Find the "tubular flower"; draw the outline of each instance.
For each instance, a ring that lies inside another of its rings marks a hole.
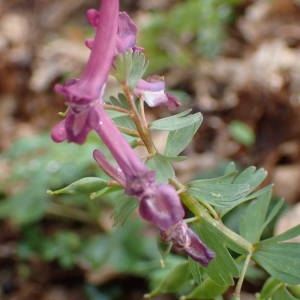
[[[147,104],[151,107],[159,106],[159,105],[163,104],[168,106],[169,107],[176,107],[180,106],[180,104],[176,97],[167,93],[165,93],[165,84],[164,80],[155,78],[156,77],[152,77],[147,81],[142,79],[138,81],[138,82],[134,90],[134,92],[137,96],[141,97],[142,96]]]
[[[68,81],[63,85],[56,85],[55,90],[66,97],[68,108],[65,119],[55,126],[52,131],[52,137],[54,141],[59,142],[66,141],[82,144],[91,130],[95,130],[115,159],[117,166],[112,165],[99,150],[95,150],[93,154],[96,161],[106,173],[124,187],[126,193],[136,198],[139,202],[139,210],[141,217],[159,227],[163,240],[173,242],[175,246],[183,251],[202,265],[207,265],[214,256],[213,252],[207,248],[195,233],[189,229],[184,221],[184,210],[176,191],[171,185],[163,184],[157,184],[155,180],[155,172],[148,169],[140,159],[119,131],[102,106],[102,99],[109,71],[112,65],[115,56],[129,49],[137,50],[135,44],[136,28],[134,24],[126,13],[119,13],[119,5],[118,0],[102,0],[100,12],[90,9],[87,13],[88,20],[96,30],[95,40],[90,40],[86,44],[91,47],[91,53],[86,66],[80,79],[73,79]],[[147,84],[142,81],[136,87],[141,90],[141,86],[155,92],[159,91],[159,95],[151,100],[154,106],[165,102],[161,100],[164,93],[164,82],[160,81]]]

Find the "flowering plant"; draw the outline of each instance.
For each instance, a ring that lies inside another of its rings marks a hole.
[[[85,143],[88,133],[95,131],[105,146],[94,151],[92,156],[107,176],[83,178],[64,188],[50,193],[60,194],[83,190],[94,199],[121,190],[129,206],[133,208],[137,205],[140,216],[157,227],[163,242],[172,244],[176,250],[186,255],[189,259],[180,262],[167,274],[148,296],[166,292],[179,292],[181,286],[185,285],[183,299],[211,299],[223,294],[237,280],[232,298],[239,299],[243,281],[249,268],[255,263],[267,271],[271,276],[259,299],[270,299],[268,285],[275,285],[280,293],[287,294],[288,290],[284,284],[295,285],[300,283],[300,259],[291,260],[290,256],[300,252],[300,244],[286,241],[300,234],[300,225],[279,236],[260,241],[263,231],[277,214],[282,206],[282,200],[271,204],[271,186],[256,190],[266,176],[266,172],[261,169],[249,168],[239,174],[233,164],[229,165],[222,177],[206,180],[195,180],[185,184],[177,180],[171,162],[185,159],[179,155],[191,140],[202,122],[202,116],[198,113],[192,115],[190,109],[175,115],[148,123],[144,109],[145,101],[150,107],[159,106],[176,107],[180,105],[176,97],[167,93],[164,80],[156,76],[143,79],[147,64],[142,48],[136,45],[137,28],[129,16],[124,12],[119,12],[119,0],[102,0],[99,12],[91,8],[87,13],[88,21],[96,30],[95,38],[85,43],[92,50],[81,78],[68,80],[64,85],[56,85],[54,90],[66,97],[67,110],[62,121],[52,129],[52,139],[56,142],[66,141],[81,144]],[[225,226],[222,220],[230,211],[242,204],[247,205],[244,217],[239,224],[239,234]],[[151,138],[151,130],[161,130],[169,132],[164,153],[158,152]],[[105,93],[109,72],[115,77],[120,86],[122,93],[105,101],[108,97]],[[148,153],[146,159],[142,160],[134,150],[139,146],[144,146]],[[107,149],[112,157],[113,162],[104,153]],[[186,219],[185,207],[192,216]],[[190,278],[194,278],[194,284],[188,284]]]

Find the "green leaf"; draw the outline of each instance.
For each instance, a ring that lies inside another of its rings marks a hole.
[[[124,195],[123,197],[122,195],[122,201],[117,202],[116,206],[114,207],[113,214],[114,222],[114,226],[121,225],[123,225],[128,218],[134,211],[137,208],[138,204],[137,200],[135,198]]]
[[[174,177],[175,173],[173,168],[167,157],[163,156],[159,154],[154,155],[156,156],[150,158],[146,163],[148,167],[156,172],[156,178],[157,182],[162,183],[167,183],[169,178]]]
[[[33,184],[29,185],[22,193],[18,193],[6,199],[0,203],[0,217],[1,219],[9,217],[19,224],[26,224],[40,220],[46,212],[49,200],[49,196],[45,192],[45,185],[37,181],[37,187]]]
[[[91,193],[90,195],[90,199],[94,200],[95,199],[102,197],[105,195],[107,195],[117,191],[121,191],[123,188],[121,186],[117,186],[118,185],[114,186],[108,186],[99,191]]]
[[[196,180],[189,183],[189,192],[200,201],[207,202],[216,207],[217,210],[222,216],[238,205],[247,201],[258,197],[266,191],[261,190],[251,194],[264,179],[266,176],[265,170],[261,169],[256,170],[256,167],[249,167],[237,175],[233,168],[230,166],[228,173],[223,176],[217,178]],[[271,189],[268,187],[264,189]]]
[[[299,300],[299,298],[294,297],[285,287],[281,287],[280,289],[276,291],[272,297],[272,300]]]
[[[295,232],[300,231],[300,225],[286,233],[281,235],[282,236],[272,238],[261,242],[256,245],[256,249],[253,256],[253,259],[266,270],[274,277],[286,283],[291,285],[300,284],[300,260],[299,256],[300,250],[300,243],[283,242],[282,238],[288,238],[294,237]]]
[[[238,174],[234,180],[234,183],[245,184],[249,184],[252,192],[256,187],[257,187],[263,182],[267,175],[267,173],[263,168],[257,169],[253,166],[250,166]]]
[[[276,201],[276,202],[272,208],[272,210],[268,213],[267,220],[266,218],[264,225],[263,223],[263,228],[266,228],[275,217],[277,216],[281,209],[285,201],[281,198],[282,199],[277,199],[272,201]]]
[[[288,288],[288,292],[289,290],[293,295],[294,296],[298,299],[300,299],[300,284],[296,285],[290,285],[286,288]]]
[[[164,153],[165,155],[169,156],[173,156],[177,155],[182,152],[191,141],[199,128],[201,123],[201,121],[200,120],[188,126],[177,130],[171,131],[169,132],[166,147]]]
[[[250,146],[254,144],[255,140],[255,134],[252,128],[243,122],[237,120],[230,122],[229,127],[228,127],[231,134],[234,139],[241,144],[246,146]]]
[[[223,294],[228,288],[228,286],[221,286],[219,285],[214,281],[208,277],[196,288],[189,294],[184,297],[186,299],[211,299]]]
[[[90,194],[97,191],[101,190],[107,186],[108,181],[104,179],[97,177],[86,177],[81,179],[80,179],[63,188],[53,191],[48,191],[49,194],[54,195],[67,194],[71,195],[76,194]]]
[[[74,266],[76,262],[77,256],[81,247],[81,242],[80,238],[76,233],[68,231],[58,231],[51,237],[46,240],[42,248],[41,255],[44,260],[49,261],[57,260],[60,265],[65,268],[70,268]]]
[[[178,264],[167,273],[155,289],[147,295],[151,297],[159,294],[170,293],[176,293],[185,285],[188,280],[190,275],[189,272],[189,266],[187,262],[183,262]]]
[[[276,242],[281,242],[289,240],[294,238],[300,236],[300,225],[298,225],[281,234],[268,239],[261,242],[261,243],[266,244],[272,244]]]
[[[139,79],[141,79],[145,72],[148,67],[148,62],[142,52],[134,52],[130,50],[118,56],[114,63],[115,67],[114,75],[119,82],[128,82],[128,84],[131,88],[135,87]]]
[[[265,193],[249,204],[244,216],[241,220],[240,227],[240,234],[247,240],[252,243],[258,242],[265,227],[265,220],[267,215],[268,209],[270,203],[272,192],[271,190],[266,190]]]
[[[216,256],[204,270],[208,275],[217,285],[222,286],[231,286],[234,282],[233,278],[239,276],[239,271],[237,266],[234,260],[226,247],[227,241],[223,238],[223,234],[211,224],[207,222],[203,218],[193,226],[193,227],[205,244],[213,250],[216,254]]]
[[[266,300],[273,299],[272,297],[276,291],[282,287],[283,285],[283,283],[279,280],[272,277],[270,277],[265,283],[258,297],[259,300]]]
[[[138,51],[132,53],[132,66],[128,80],[128,85],[132,88],[134,88],[139,80],[142,78],[146,71],[148,67],[149,63],[146,59],[144,54],[142,52]]]
[[[191,109],[185,111],[175,115],[161,119],[155,121],[150,124],[150,129],[156,130],[160,130],[171,131],[178,130],[192,125],[195,123],[201,123],[203,118],[201,114],[199,113],[192,114],[188,115],[191,111]]]
[[[188,258],[189,270],[193,278],[193,280],[197,283],[195,284],[200,284],[202,282],[203,276],[203,270],[200,266],[198,262],[195,261],[189,257]]]
[[[209,182],[205,180],[201,181],[203,182],[197,181],[197,183],[191,181],[189,190],[190,194],[202,201],[208,202],[208,203],[225,211],[229,210],[240,203],[240,200],[244,198],[250,191],[250,186],[246,184],[236,184],[232,183],[228,184],[218,183]]]
[[[128,102],[124,94],[120,93],[116,96],[118,97],[111,96],[108,101],[108,105],[109,104],[128,110],[129,108]],[[118,112],[110,110],[109,111],[110,115],[112,112],[116,117],[116,113],[125,115],[124,114],[123,112]],[[113,116],[112,117],[113,119]]]

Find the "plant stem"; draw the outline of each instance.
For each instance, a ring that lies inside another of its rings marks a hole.
[[[180,196],[182,201],[189,210],[194,214],[196,218],[203,219],[210,224],[215,227],[221,232],[236,245],[240,248],[244,250],[250,257],[253,251],[253,245],[233,231],[226,227],[222,222],[218,214],[211,205],[205,202],[200,202],[187,192],[187,187],[183,184],[176,178],[172,178],[168,180],[176,189],[181,191]],[[155,147],[151,138],[147,123],[143,114],[144,113],[140,113],[136,106],[130,89],[126,83],[123,83],[123,89],[132,113],[132,119],[135,123],[137,130],[147,149],[150,155],[155,155],[156,151]],[[144,106],[141,106],[142,111]]]
[[[82,222],[83,223],[98,224],[91,218],[89,214],[88,214],[83,211],[63,205],[51,202],[48,206],[47,211],[50,214],[59,217],[67,218]]]
[[[213,226],[217,228],[232,241],[238,246],[244,250],[249,254],[253,252],[253,248],[252,244],[224,225],[221,220],[217,220],[212,217],[208,212],[207,208],[203,206],[192,196],[186,192],[185,192],[180,195],[182,200],[185,205],[190,211],[194,213],[194,215],[200,217]]]
[[[246,257],[245,262],[238,281],[233,295],[239,299],[240,297],[241,290],[242,286],[248,266],[249,265],[252,254],[252,252],[250,252]]]
[[[117,111],[128,115],[131,113],[127,110],[117,106],[108,104],[104,104],[102,105],[105,109]]]
[[[139,133],[135,130],[130,129],[125,127],[119,126],[116,127],[122,132],[127,134],[131,136],[138,137],[139,137]]]
[[[134,122],[141,139],[142,139],[145,146],[146,147],[149,154],[154,155],[156,154],[156,150],[153,142],[148,128],[141,117],[139,112],[135,104],[134,99],[130,90],[130,89],[126,83],[123,83],[122,86],[123,86],[123,90],[131,110],[132,115],[132,119]]]
[[[170,178],[169,181],[177,190],[180,195],[188,190],[187,186],[186,186],[180,182],[177,178],[173,177],[175,178]],[[214,209],[210,204],[205,202],[201,202],[201,203],[209,212],[216,220],[219,220],[220,218],[216,211]]]

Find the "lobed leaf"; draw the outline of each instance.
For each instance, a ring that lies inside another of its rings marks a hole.
[[[201,124],[201,123],[203,119],[202,115],[200,113],[190,114],[191,110],[191,109],[185,111],[175,115],[161,119],[155,121],[150,124],[150,129],[156,130],[160,130],[171,131],[178,130],[192,125],[195,123]]]
[[[258,300],[267,300],[271,299],[275,292],[283,286],[283,283],[279,280],[272,277],[270,277],[265,283],[259,295],[258,296]]]
[[[103,189],[108,186],[107,185],[108,181],[102,178],[96,177],[87,177],[80,179],[70,184],[63,188],[53,191],[48,191],[49,194],[54,195],[67,194],[71,195],[76,194],[90,194],[94,192],[96,192]]]
[[[270,189],[271,189],[271,185],[265,188],[254,193],[252,193],[262,182],[266,178],[266,173],[264,169],[257,169],[254,167],[250,167],[238,174],[236,172],[234,166],[230,165],[224,176],[211,179],[207,179],[195,180],[189,183],[189,192],[200,201],[208,202],[210,204],[216,207],[217,211],[223,216],[235,207],[242,203],[260,196]]]
[[[213,226],[204,220],[202,219],[193,226],[193,227],[200,237],[216,254],[216,256],[204,270],[208,275],[217,285],[222,286],[227,286],[233,285],[234,281],[233,278],[239,276],[239,271],[237,266],[234,260],[231,256],[226,246],[226,240],[222,238],[222,234]]]
[[[170,156],[175,156],[181,153],[187,146],[190,143],[201,124],[201,120],[199,120],[186,127],[176,130],[171,131],[169,132],[166,146],[164,153],[165,155]]]
[[[121,225],[123,225],[130,215],[134,212],[138,205],[138,203],[136,199],[135,198],[124,195],[122,197],[122,201],[117,202],[116,206],[115,206],[112,214],[114,219],[114,226]]]
[[[173,168],[168,158],[159,154],[154,155],[156,156],[150,158],[146,163],[148,167],[156,172],[156,176],[157,182],[162,183],[167,183],[169,178],[174,177],[175,173]]]
[[[159,294],[170,293],[178,293],[178,291],[186,285],[190,276],[189,270],[189,266],[187,261],[178,264],[170,270],[168,272],[163,278],[155,289],[147,295],[151,297]]]
[[[292,238],[297,231],[299,235],[300,225],[286,233],[281,235],[282,236],[272,238],[261,242],[257,244],[256,249],[252,258],[275,278],[284,282],[291,285],[300,284],[300,259],[299,255],[300,251],[300,243],[283,242],[283,238]]]
[[[271,198],[272,193],[271,189],[267,190],[255,200],[249,204],[244,216],[241,220],[240,225],[240,234],[251,243],[254,243],[259,241],[262,233],[266,225],[265,221],[267,214]]]
[[[204,272],[203,273],[203,268],[200,267],[199,263],[195,261],[189,257],[188,258],[189,270],[193,278],[193,279],[198,285],[201,284],[202,280],[203,280],[203,276]]]
[[[217,284],[212,279],[208,277],[197,287],[190,293],[183,298],[186,299],[211,299],[223,294],[228,288],[228,286],[221,286]]]
[[[143,76],[148,67],[148,62],[142,52],[134,52],[130,50],[118,56],[114,63],[115,67],[114,75],[118,80],[120,82],[127,82],[130,87],[133,88],[135,87],[137,83]]]

